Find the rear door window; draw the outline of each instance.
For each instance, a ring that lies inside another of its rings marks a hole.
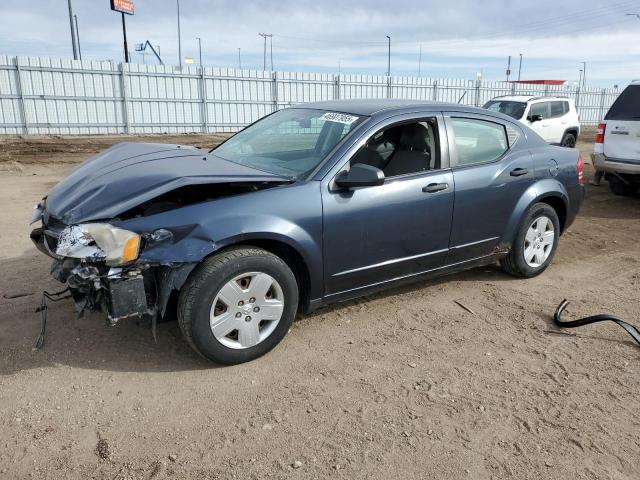
[[[640,85],[629,85],[620,95],[611,107],[605,117],[605,120],[640,120]]]
[[[453,130],[454,142],[457,160],[456,166],[466,166],[491,162],[497,159],[505,153],[509,147],[509,142],[505,126],[498,123],[476,119],[466,118],[451,118],[451,126]]]
[[[565,112],[563,103],[564,104],[566,102],[558,101],[552,101],[554,102],[550,102],[550,117],[553,118],[559,117],[563,116]]]
[[[549,110],[549,102],[539,102],[531,105],[530,112],[529,116],[540,115],[542,119],[546,119],[550,117]]]

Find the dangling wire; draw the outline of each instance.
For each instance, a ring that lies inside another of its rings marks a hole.
[[[51,293],[46,291],[43,291],[41,303],[39,307],[34,311],[41,313],[41,331],[39,336],[35,345],[35,349],[39,350],[43,348],[45,341],[45,337],[47,317],[47,300],[53,302],[57,302],[71,297],[70,289],[68,287],[60,291]]]

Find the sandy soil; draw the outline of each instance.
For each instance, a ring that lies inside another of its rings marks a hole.
[[[456,479],[640,479],[640,350],[618,326],[598,325],[560,334],[551,323],[551,312],[564,297],[571,299],[570,316],[610,311],[640,324],[640,199],[613,197],[605,187],[590,187],[580,217],[562,239],[554,264],[540,277],[525,281],[512,279],[495,268],[482,268],[340,305],[300,319],[278,349],[251,364],[216,369],[195,355],[182,339],[177,323],[160,324],[156,345],[147,325],[132,321],[110,328],[98,314],[77,320],[69,302],[50,306],[46,349],[32,351],[40,326],[35,310],[42,290],[59,287],[48,275],[49,261],[29,244],[27,223],[32,205],[78,160],[116,140],[102,137],[71,139],[39,138],[0,140],[0,165],[0,289],[0,478],[217,479],[239,478],[346,479],[433,478]],[[210,144],[211,137],[164,137],[169,142]],[[455,301],[461,301],[475,313],[464,311]],[[587,155],[593,145],[579,144]]]

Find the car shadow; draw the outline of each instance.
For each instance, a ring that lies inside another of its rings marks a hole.
[[[52,292],[60,290],[61,285],[49,276],[50,260],[35,251],[17,258],[0,260],[0,270],[3,274],[0,284],[0,375],[8,375],[23,370],[64,364],[79,368],[121,371],[156,372],[209,369],[215,366],[194,352],[183,338],[177,322],[162,322],[157,325],[157,343],[153,338],[150,322],[140,319],[123,320],[113,327],[108,325],[103,314],[98,313],[86,314],[80,319],[69,299],[54,303],[48,302],[45,344],[41,350],[33,349],[41,329],[41,315],[34,310],[40,305],[43,290]]]

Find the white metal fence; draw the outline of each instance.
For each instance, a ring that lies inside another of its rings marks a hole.
[[[79,61],[45,58],[0,56],[0,134],[92,134],[186,132],[232,132],[277,109],[297,103],[324,100],[356,98],[391,98],[433,100],[480,106],[493,97],[506,94],[564,95],[575,99],[583,124],[597,124],[619,94],[619,90],[587,87],[531,85],[459,79],[291,72],[273,72],[219,68],[184,67],[180,72],[175,67],[132,64],[117,64],[107,61]]]

